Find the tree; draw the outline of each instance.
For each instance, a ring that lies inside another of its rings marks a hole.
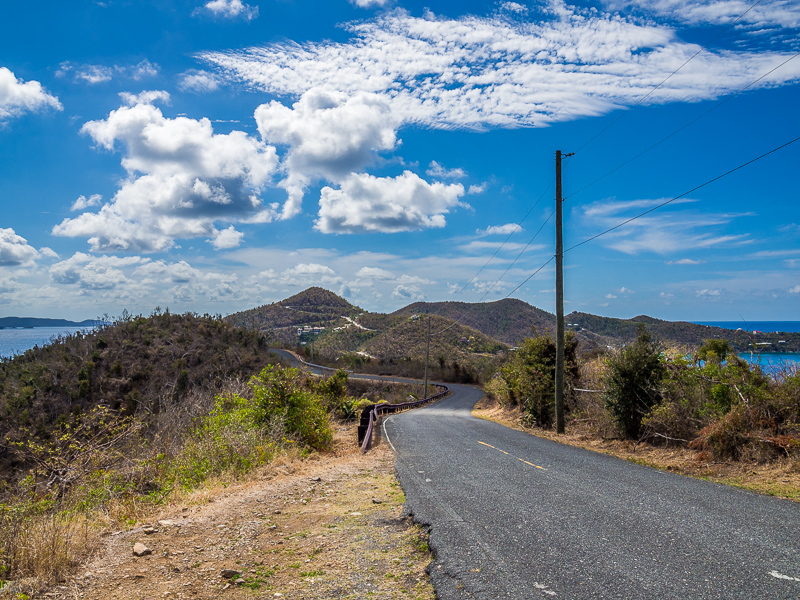
[[[554,413],[555,387],[556,344],[549,335],[526,338],[520,345],[509,364],[502,371],[502,376],[506,383],[511,401],[520,405],[526,413],[526,419],[542,427],[551,427]],[[572,386],[579,376],[579,370],[577,364],[577,341],[572,331],[566,333],[565,342],[565,378],[567,386]]]
[[[698,359],[707,362],[718,365],[725,361],[727,357],[732,351],[731,345],[727,340],[719,339],[711,339],[706,341],[698,350]]]
[[[640,434],[642,419],[651,409],[661,401],[661,382],[665,374],[665,368],[661,359],[662,348],[660,343],[652,337],[645,327],[640,323],[636,340],[631,344],[612,354],[607,360],[607,372],[603,379],[605,387],[605,401],[620,430],[626,437],[636,439]]]

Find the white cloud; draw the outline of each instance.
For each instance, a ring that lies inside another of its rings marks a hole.
[[[483,184],[476,185],[474,184],[469,186],[467,194],[471,195],[475,195],[483,193],[487,189],[487,184],[483,183]]]
[[[393,297],[391,298],[406,301],[420,301],[425,300],[425,296],[419,286],[415,285],[397,285],[391,295]]]
[[[540,126],[601,114],[636,103],[649,93],[644,104],[711,100],[743,87],[788,58],[782,52],[711,50],[700,53],[675,74],[674,70],[698,52],[699,46],[680,40],[674,29],[637,18],[628,18],[553,3],[549,18],[536,21],[524,18],[465,16],[458,19],[439,18],[429,13],[419,18],[400,10],[346,26],[353,37],[350,41],[295,44],[275,44],[239,51],[203,53],[200,58],[218,67],[227,77],[248,83],[272,94],[298,97],[310,89],[320,88],[353,94],[365,92],[381,95],[401,122],[440,128],[466,128]],[[792,61],[757,84],[771,87],[796,82],[800,76],[800,62]]]
[[[98,194],[94,194],[87,198],[83,195],[79,196],[71,206],[70,209],[72,211],[77,211],[84,210],[89,207],[100,206],[102,199],[102,195]]]
[[[506,1],[501,4],[501,9],[511,12],[518,13],[524,13],[528,11],[527,7],[519,3],[510,1]]]
[[[115,256],[105,256],[97,257],[79,252],[68,259],[54,264],[49,268],[52,281],[59,284],[76,285],[83,289],[90,290],[96,290],[111,289],[127,283],[131,283],[121,267],[128,267],[132,265],[138,265],[147,260],[137,256],[120,258]]]
[[[369,8],[373,6],[380,7],[385,6],[389,0],[348,0],[353,4],[361,8]]]
[[[158,74],[160,69],[158,65],[151,63],[145,59],[139,63],[128,68],[131,79],[138,80],[148,77],[154,77]]]
[[[702,214],[687,210],[675,211],[675,207],[680,204],[690,204],[697,201],[689,199],[671,204],[669,209],[660,210],[657,215],[640,217],[601,238],[601,243],[626,254],[636,254],[640,252],[650,252],[666,254],[726,245],[750,243],[749,234],[727,235],[721,230],[735,219],[747,215],[741,214]],[[663,203],[663,199],[650,200],[638,200],[626,202],[610,201],[594,203],[583,207],[587,237],[590,231],[600,231],[614,227],[641,213],[643,208],[650,208]],[[676,264],[688,264],[683,261]]]
[[[15,266],[27,264],[32,264],[39,256],[39,252],[34,248],[28,244],[26,239],[16,234],[15,230],[11,228],[0,228],[0,267],[9,266]]]
[[[160,70],[158,65],[145,59],[134,65],[96,65],[88,64],[74,65],[68,61],[62,62],[55,74],[58,77],[65,77],[70,73],[76,82],[83,82],[93,85],[109,81],[117,76],[138,81],[142,79],[157,76]]]
[[[138,94],[134,94],[127,92],[118,93],[120,97],[127,106],[134,106],[138,104],[152,104],[158,101],[166,105],[170,105],[171,99],[170,95],[168,92],[161,90],[148,90]]]
[[[321,189],[319,217],[315,222],[315,228],[324,233],[387,232],[393,232],[445,227],[445,213],[459,204],[459,198],[465,193],[462,184],[428,183],[412,172],[407,171],[397,177],[378,178],[367,174],[353,174],[344,181],[338,190],[327,186]]]
[[[212,92],[218,89],[221,84],[221,79],[213,73],[202,70],[191,70],[180,74],[178,86],[182,91],[188,91],[196,93],[203,93]]]
[[[794,294],[800,294],[800,284],[797,285],[789,289],[788,292]]]
[[[620,288],[619,293],[626,294],[635,294],[636,292],[623,286],[623,287]]]
[[[605,296],[606,299],[616,299],[619,297],[615,295],[610,293]]]
[[[240,0],[211,0],[205,4],[201,9],[195,9],[195,15],[201,12],[205,12],[215,17],[234,19],[241,18],[250,21],[258,16],[259,9],[244,3]]]
[[[4,67],[0,67],[0,123],[12,117],[16,117],[26,112],[34,112],[49,108],[60,110],[64,109],[57,98],[45,92],[41,84],[36,81],[25,82],[15,76],[13,72]]]
[[[349,98],[346,94],[313,89],[307,92],[290,109],[276,101],[259,106],[254,113],[260,134],[269,143],[288,146],[288,151],[282,163],[287,175],[282,184],[287,190],[289,197],[282,216],[287,218],[298,214],[306,186],[313,178],[320,177],[336,182],[374,162],[379,151],[393,150],[397,142],[396,133],[397,122],[385,100],[374,94],[359,93]]]
[[[507,252],[513,252],[520,251],[524,249],[533,250],[541,250],[544,246],[540,245],[526,246],[525,244],[517,243],[512,243],[481,241],[473,241],[469,243],[459,246],[460,249],[469,252],[479,251],[494,249],[501,249],[501,248]]]
[[[277,164],[276,150],[240,131],[215,135],[209,119],[165,118],[159,109],[149,104],[135,104],[112,111],[106,120],[86,122],[81,131],[89,136],[100,146],[110,151],[118,149],[123,153],[122,164],[128,175],[112,199],[96,213],[85,213],[56,225],[52,231],[55,236],[87,237],[93,251],[162,251],[172,246],[177,238],[211,237],[218,239],[215,222],[264,222],[274,219],[277,206],[264,206],[259,194],[274,172]],[[232,233],[221,237],[221,243],[232,243]]]
[[[232,224],[226,229],[214,232],[212,243],[215,249],[228,249],[238,247],[241,243],[244,234],[236,230]]]
[[[704,264],[706,261],[684,258],[686,259],[681,259],[674,261],[667,261],[666,264],[669,265],[695,265]]]
[[[525,231],[518,224],[512,223],[495,226],[490,226],[483,230],[477,229],[476,233],[480,235],[507,235],[516,232],[520,232]]]
[[[783,0],[763,0],[754,4],[748,1],[738,0],[715,0],[711,2],[692,0],[604,0],[604,4],[613,10],[632,10],[652,16],[666,17],[681,22],[694,25],[701,24],[728,25],[743,14],[737,26],[746,25],[761,32],[771,28],[800,28],[800,4]]]
[[[696,291],[697,297],[716,297],[721,295],[721,289],[701,289]]]
[[[431,161],[427,170],[425,173],[431,177],[437,178],[458,179],[465,177],[466,175],[463,169],[459,168],[447,169],[436,161]]]

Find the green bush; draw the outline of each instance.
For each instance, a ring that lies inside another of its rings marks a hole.
[[[661,358],[661,345],[651,337],[648,331],[640,325],[637,337],[633,343],[610,355],[606,362],[607,370],[603,378],[606,405],[613,417],[621,433],[628,438],[636,439],[640,436],[642,421],[645,416],[661,399],[661,381],[665,374],[665,368]]]

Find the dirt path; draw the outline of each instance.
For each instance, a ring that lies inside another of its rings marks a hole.
[[[226,489],[206,491],[188,504],[168,506],[149,526],[105,534],[99,551],[77,576],[45,593],[42,597],[59,598],[134,599],[179,598],[202,599],[231,598],[406,598],[433,599],[434,595],[424,570],[430,560],[425,533],[401,515],[404,496],[394,477],[392,452],[384,443],[365,456],[357,452],[319,459],[272,465],[262,479]],[[143,543],[152,553],[134,557],[134,544]]]

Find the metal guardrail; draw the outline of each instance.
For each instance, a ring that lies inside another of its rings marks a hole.
[[[439,384],[432,384],[441,391],[431,396],[417,401],[395,404],[377,404],[366,407],[362,410],[360,423],[358,427],[358,443],[361,447],[362,453],[366,453],[371,446],[374,426],[379,416],[383,414],[392,414],[404,410],[417,407],[445,396],[450,391],[447,386]]]

